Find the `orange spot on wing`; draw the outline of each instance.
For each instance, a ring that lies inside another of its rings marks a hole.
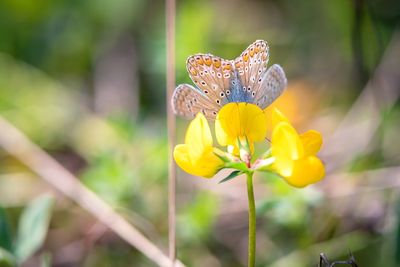
[[[213,63],[212,62],[210,57],[206,57],[205,56],[204,61],[207,66],[209,66]]]
[[[248,61],[249,57],[248,53],[247,52],[243,55],[243,59],[246,63]]]
[[[196,68],[191,67],[190,66],[189,71],[192,75],[197,75],[198,74],[196,70],[194,69]]]
[[[223,66],[223,70],[231,70],[232,69],[230,64],[226,64],[228,65]]]
[[[218,59],[214,59],[214,64],[213,64],[215,68],[219,68],[221,65],[221,61]]]
[[[249,52],[251,57],[255,56],[254,55],[254,50],[253,46],[250,50],[250,52]]]
[[[202,58],[201,57],[197,57],[196,60],[197,64],[202,65],[204,64],[204,62]]]

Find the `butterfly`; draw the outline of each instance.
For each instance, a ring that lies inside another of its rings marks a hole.
[[[226,60],[210,54],[196,54],[189,57],[186,64],[189,75],[196,87],[186,84],[182,84],[176,87],[171,100],[174,113],[185,118],[194,118],[199,111],[204,114],[207,119],[215,119],[218,112],[225,104],[232,102],[242,102],[251,103],[256,105],[263,109],[270,105],[273,101],[281,95],[287,84],[287,80],[284,71],[279,65],[275,64],[268,68],[267,65],[269,58],[269,48],[267,42],[261,40],[257,40],[246,48],[239,57],[233,60]]]

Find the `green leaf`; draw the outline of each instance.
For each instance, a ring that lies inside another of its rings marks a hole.
[[[15,250],[15,254],[19,263],[24,261],[35,253],[41,246],[44,241],[47,231],[50,219],[51,212],[54,202],[52,197],[48,196],[43,196],[36,199],[29,204],[24,210],[19,221],[18,233],[16,243]]]
[[[9,225],[8,219],[6,213],[4,209],[0,207],[0,247],[9,252],[12,252],[13,250],[12,239],[12,234],[11,229]]]
[[[238,170],[244,172],[248,172],[249,170],[248,168],[244,162],[229,162],[227,163],[226,163],[224,167],[227,168],[237,169]]]
[[[238,171],[234,171],[232,172],[226,177],[220,181],[219,180],[219,184],[230,180],[242,174],[244,172],[240,171],[236,170]]]
[[[6,250],[2,248],[0,248],[0,267],[13,267],[17,266],[15,257],[9,252]]]

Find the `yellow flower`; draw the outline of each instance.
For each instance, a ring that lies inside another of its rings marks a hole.
[[[279,122],[283,122],[284,121],[289,122],[288,118],[281,112],[276,107],[272,106],[268,106],[268,107],[264,109],[265,119],[266,117],[267,132],[267,136],[270,137],[272,132],[272,131]]]
[[[240,145],[244,146],[249,145],[250,152],[252,153],[254,149],[254,142],[264,140],[266,136],[267,127],[264,112],[256,105],[248,103],[229,103],[222,107],[217,115],[215,123],[215,130],[218,143],[222,146],[228,146],[228,150],[235,155],[239,154]]]
[[[185,138],[185,144],[180,144],[175,147],[173,155],[178,166],[188,173],[193,175],[210,178],[216,174],[223,166],[224,162],[215,154],[220,152],[218,149],[213,147],[213,142],[211,132],[207,121],[203,114],[199,113],[196,117],[190,124],[187,130]]]
[[[276,109],[277,116],[283,116],[281,121],[277,120],[274,128],[273,129],[271,143],[271,154],[274,158],[273,168],[291,185],[297,187],[303,187],[321,180],[325,174],[325,169],[323,164],[319,158],[316,155],[322,144],[322,138],[319,132],[312,130],[300,135],[297,132],[282,114]]]

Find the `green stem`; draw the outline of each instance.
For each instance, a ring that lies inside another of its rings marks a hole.
[[[248,267],[254,267],[255,265],[255,259],[256,237],[256,214],[254,197],[253,184],[253,173],[247,173],[247,186],[249,213],[249,222],[248,243]]]

